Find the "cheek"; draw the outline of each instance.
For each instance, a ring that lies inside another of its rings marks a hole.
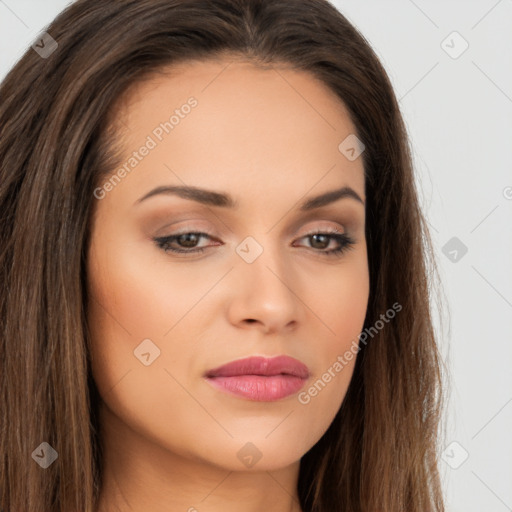
[[[314,430],[309,433],[312,440],[321,436],[327,429],[341,406],[352,377],[358,352],[360,334],[363,328],[367,309],[369,294],[369,277],[366,259],[360,254],[342,267],[336,279],[322,280],[324,284],[322,293],[316,292],[312,295],[314,301],[311,306],[321,320],[317,325],[316,336],[319,340],[317,353],[318,363],[315,368],[313,377],[309,385],[297,396],[300,407],[306,408],[308,417],[323,418],[314,424]]]
[[[92,300],[95,313],[95,323],[102,325],[103,329],[108,325],[115,332],[110,332],[108,337],[104,332],[104,339],[125,338],[134,342],[147,338],[160,338],[172,328],[189,294],[193,295],[193,287],[187,285],[180,273],[175,272],[171,284],[166,267],[156,261],[156,252],[146,247],[152,242],[123,243],[122,236],[109,238],[99,236],[97,246],[92,246],[90,252],[88,274],[90,286],[90,294],[96,301]]]
[[[217,277],[210,274],[201,275],[196,267],[177,263],[171,268],[156,250],[148,250],[148,242],[127,243],[123,241],[122,233],[111,228],[112,236],[106,236],[98,229],[96,241],[92,243],[88,258],[88,287],[89,304],[88,319],[91,336],[91,346],[92,366],[98,389],[107,392],[131,371],[128,381],[133,381],[139,369],[156,369],[168,379],[163,369],[179,367],[185,371],[189,370],[194,359],[195,341],[192,329],[197,313],[195,307],[208,292]],[[149,351],[151,359],[158,355],[147,368],[137,356]],[[156,371],[151,371],[151,378],[155,378]]]
[[[149,266],[140,260],[130,247],[123,247],[115,237],[110,238],[98,236],[91,246],[88,259],[88,296],[89,300],[88,321],[91,338],[91,351],[93,372],[99,389],[106,392],[116,385],[125,374],[132,372],[130,380],[134,379],[132,370],[142,363],[136,359],[134,352],[143,340],[150,339],[158,346],[160,337],[163,333],[165,320],[167,320],[166,329],[170,329],[172,317],[164,318],[161,298],[157,296],[148,275]]]
[[[316,287],[312,294],[317,303],[312,308],[323,323],[325,335],[322,339],[324,343],[324,354],[329,356],[329,361],[323,361],[331,363],[333,356],[345,351],[351,345],[353,341],[357,341],[364,324],[369,298],[369,276],[366,255],[366,247],[362,246],[351,254],[349,259],[340,266],[339,271],[326,276],[321,280],[323,288]]]

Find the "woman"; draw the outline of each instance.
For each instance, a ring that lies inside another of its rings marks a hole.
[[[118,2],[78,0],[61,13],[1,83],[0,131],[1,282],[2,437],[1,508],[8,511],[217,510],[439,512],[444,508],[437,463],[438,424],[441,410],[440,361],[431,320],[427,263],[432,255],[427,227],[418,203],[406,132],[388,77],[368,43],[332,5],[323,0],[125,0]]]

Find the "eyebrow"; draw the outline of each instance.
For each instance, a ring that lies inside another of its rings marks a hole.
[[[186,199],[195,201],[205,205],[217,207],[236,209],[240,205],[229,194],[200,188],[192,186],[160,186],[150,191],[135,202],[135,205],[140,203],[151,197],[158,195],[174,195]],[[346,186],[341,188],[326,192],[316,196],[309,198],[300,204],[299,211],[308,211],[322,207],[341,199],[348,198],[354,199],[364,205],[366,205],[357,192],[350,187]]]

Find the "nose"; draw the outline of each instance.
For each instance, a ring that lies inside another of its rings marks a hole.
[[[228,313],[229,319],[232,324],[245,329],[258,329],[266,334],[280,332],[287,332],[297,327],[300,320],[303,304],[300,298],[300,284],[291,265],[287,265],[282,254],[265,248],[263,252],[254,262],[248,263],[242,259],[238,262],[231,276],[229,308]]]

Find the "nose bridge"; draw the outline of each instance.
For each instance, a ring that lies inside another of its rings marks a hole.
[[[298,297],[293,289],[293,269],[290,265],[286,251],[273,238],[268,232],[266,235],[249,236],[240,243],[236,250],[241,260],[237,266],[236,277],[238,289],[236,295],[239,300],[237,311],[240,319],[258,320],[272,328],[283,327],[296,318]]]
[[[241,271],[249,276],[249,280],[255,280],[256,284],[265,285],[270,285],[278,289],[285,285],[282,281],[286,282],[286,278],[291,272],[290,264],[285,250],[279,243],[272,239],[272,235],[267,233],[266,235],[260,234],[246,237],[238,246],[236,250],[239,256],[244,261],[240,265]]]

